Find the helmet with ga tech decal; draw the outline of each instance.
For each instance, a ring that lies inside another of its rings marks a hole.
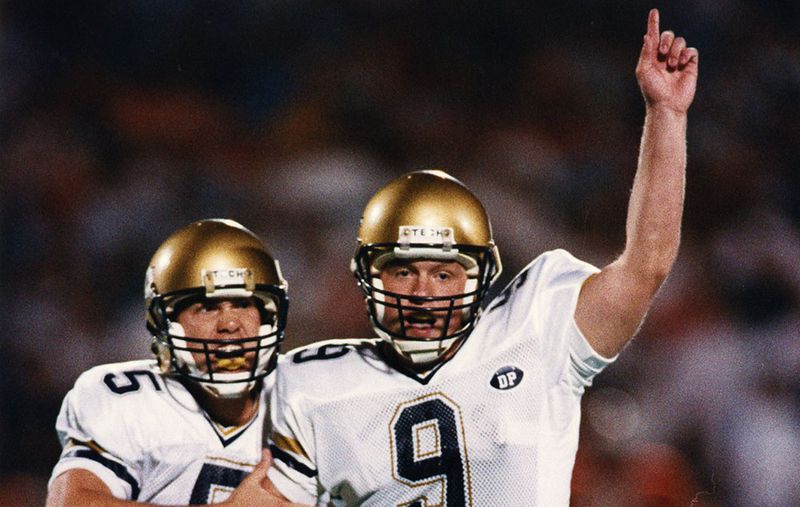
[[[448,351],[455,350],[473,329],[480,312],[480,307],[489,287],[498,277],[502,269],[498,250],[493,240],[489,218],[479,199],[458,180],[440,170],[427,170],[408,173],[386,184],[369,201],[363,213],[358,234],[358,246],[350,266],[364,295],[371,324],[378,335],[389,342],[404,362],[416,369],[430,369],[448,356]],[[440,262],[456,262],[464,268],[467,280],[462,292],[441,296],[402,294],[386,290],[381,280],[381,273],[389,264],[417,260],[430,260]],[[418,337],[409,332],[413,317],[427,312],[444,321],[438,336]],[[399,325],[389,326],[384,322],[387,310],[397,315]],[[451,321],[460,323],[454,330]]]
[[[153,348],[163,372],[179,375],[196,382],[215,397],[236,397],[252,389],[258,379],[265,377],[275,367],[280,344],[283,340],[288,308],[287,285],[280,272],[279,264],[257,236],[237,222],[225,219],[209,219],[195,222],[173,233],[155,252],[147,269],[145,283],[146,326],[153,335]],[[257,336],[232,339],[214,339],[187,336],[177,317],[182,309],[195,302],[210,304],[223,298],[252,298],[261,317]]]

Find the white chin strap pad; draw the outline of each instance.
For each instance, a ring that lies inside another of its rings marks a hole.
[[[392,346],[401,354],[415,364],[423,364],[432,362],[438,360],[456,341],[458,337],[455,337],[443,340],[435,340],[427,341],[419,340],[395,339],[391,340]]]
[[[239,398],[252,390],[256,383],[254,380],[250,382],[216,383],[199,382],[199,385],[210,394],[219,398]],[[239,376],[249,377],[249,372],[243,372],[241,373],[217,374],[215,377],[227,380],[237,380],[229,377]]]

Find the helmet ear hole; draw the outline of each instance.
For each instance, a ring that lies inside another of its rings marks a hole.
[[[168,328],[168,320],[163,298],[153,298],[150,303],[147,310],[148,317],[147,326],[151,333],[155,335],[159,334],[160,330],[164,330]]]

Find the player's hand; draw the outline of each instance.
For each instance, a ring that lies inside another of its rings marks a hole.
[[[274,487],[267,477],[267,472],[272,462],[270,453],[266,448],[262,452],[262,459],[248,476],[244,478],[228,499],[222,504],[229,507],[245,507],[249,506],[268,507],[306,507],[299,504],[293,503],[285,499]]]
[[[659,13],[657,9],[652,9],[649,14],[647,29],[636,70],[636,76],[647,106],[667,109],[680,113],[685,113],[691,104],[695,94],[699,55],[696,48],[688,47],[684,37],[678,37],[671,31],[659,32]]]

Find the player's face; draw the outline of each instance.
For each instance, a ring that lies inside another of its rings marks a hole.
[[[177,321],[183,328],[186,336],[195,338],[230,341],[257,336],[262,321],[255,298],[221,298],[219,299],[204,299],[189,305],[178,313]],[[214,372],[230,372],[245,371],[251,366],[254,359],[254,352],[242,353],[243,348],[252,349],[257,343],[253,341],[225,344],[216,343],[209,345],[215,359],[212,367]],[[198,364],[205,364],[204,354],[194,354]]]
[[[427,260],[403,261],[398,260],[388,263],[381,272],[380,278],[386,291],[409,296],[398,301],[404,307],[419,308],[419,311],[402,310],[405,323],[405,335],[411,337],[437,339],[442,336],[448,312],[449,301],[424,301],[421,297],[435,297],[450,296],[463,293],[467,282],[467,276],[464,267],[458,263]],[[399,333],[401,329],[400,315],[397,309],[386,305],[383,323],[390,331]],[[462,315],[461,311],[453,311],[451,315],[447,333],[451,333],[460,328]],[[399,303],[387,295],[387,303],[394,304]],[[430,310],[430,308],[443,308],[443,311]]]

